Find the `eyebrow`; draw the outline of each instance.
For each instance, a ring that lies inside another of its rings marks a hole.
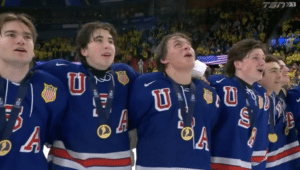
[[[179,38],[174,38],[174,44],[184,42],[184,40],[180,40],[178,39],[182,37],[177,37]],[[184,39],[186,40],[188,44],[191,44],[188,40]]]
[[[99,35],[95,37],[93,37],[94,40],[100,38],[105,38],[103,36]],[[113,38],[112,37],[108,37],[109,40],[113,40]]]
[[[7,33],[17,33],[17,31],[13,30],[7,30],[9,31],[5,31],[4,34]],[[24,35],[28,35],[32,36],[32,34],[28,32],[23,32]]]
[[[274,71],[279,70],[280,70],[280,68],[274,67],[269,70],[271,71],[276,70]]]

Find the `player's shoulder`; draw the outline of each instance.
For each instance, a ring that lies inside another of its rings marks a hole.
[[[117,74],[122,73],[122,74],[126,74],[130,77],[133,77],[134,78],[138,76],[137,72],[131,67],[129,65],[122,63],[115,63],[117,64],[113,64],[111,67],[111,69],[115,71]]]
[[[136,82],[145,82],[152,81],[156,80],[154,81],[159,81],[166,78],[167,77],[163,74],[165,73],[159,72],[154,72],[152,73],[147,73],[140,76],[136,79]]]
[[[33,83],[45,83],[54,85],[59,86],[63,86],[63,83],[56,77],[49,73],[42,70],[35,70],[33,71],[32,72],[32,77],[30,82]]]
[[[140,88],[140,87],[144,90],[158,89],[164,87],[166,83],[166,76],[161,72],[155,72],[151,73],[148,73],[141,75],[137,78],[135,79],[134,83],[134,87],[136,88]]]
[[[201,80],[197,79],[193,79],[194,84],[195,82],[196,87],[203,88],[204,88],[211,91],[215,92],[215,88],[205,82],[204,82]]]
[[[115,64],[114,64],[111,66],[112,70],[117,71],[115,72],[120,71],[125,71],[129,73],[130,74],[135,73],[135,70],[133,68],[126,64],[122,63],[117,63]]]
[[[259,93],[260,95],[264,95],[266,92],[265,88],[260,84],[256,82],[253,84],[253,89]]]
[[[207,79],[211,86],[215,87],[219,87],[222,86],[220,87],[227,85],[234,85],[235,83],[235,81],[230,77],[228,77],[224,75],[213,75],[207,78]]]
[[[297,97],[298,96],[299,98],[300,94],[300,87],[298,86],[294,87],[294,88],[287,91],[287,97],[290,97],[288,98],[293,97]]]
[[[39,65],[39,62],[37,62],[38,64],[36,67],[51,66],[67,66],[73,64],[69,61],[60,59],[56,59],[52,60],[40,63]]]
[[[65,60],[60,59],[56,59],[54,60],[46,61],[46,62],[39,64],[32,69],[37,70],[37,69],[44,70],[45,70],[50,68],[54,70],[60,70],[58,71],[65,70],[77,70],[84,67],[80,62],[72,62]]]

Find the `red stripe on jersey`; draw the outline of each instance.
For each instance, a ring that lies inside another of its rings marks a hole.
[[[282,158],[293,154],[300,151],[300,146],[296,146],[298,147],[295,147],[285,151],[273,156],[271,156],[267,158],[267,162],[272,162],[278,160]]]
[[[219,164],[212,163],[211,166],[211,170],[251,170],[247,168],[244,168],[236,166],[231,165]]]
[[[80,164],[85,167],[98,166],[109,166],[113,167],[120,166],[126,166],[131,165],[131,158],[114,159],[96,158],[92,158],[84,160],[79,159],[71,157],[67,151],[62,149],[56,148],[51,148],[50,153],[56,157],[58,157],[71,160]]]
[[[267,156],[255,156],[251,157],[251,162],[262,162],[265,158]]]

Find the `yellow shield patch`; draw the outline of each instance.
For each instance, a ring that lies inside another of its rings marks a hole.
[[[45,83],[44,84],[44,88],[41,94],[42,98],[44,99],[46,103],[55,101],[56,97],[56,95],[57,87],[51,86],[53,85],[49,85]]]
[[[119,71],[117,72],[116,72],[118,79],[118,81],[124,85],[127,85],[125,84],[129,83],[129,79],[127,75],[126,71]]]
[[[211,104],[213,102],[213,98],[212,93],[211,91],[205,88],[204,87],[204,92],[203,96],[205,100],[207,103],[207,104]]]
[[[263,98],[262,97],[258,95],[258,97],[259,101],[258,99],[259,105],[259,109],[262,109],[263,107]]]

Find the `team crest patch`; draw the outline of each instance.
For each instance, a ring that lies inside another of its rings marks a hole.
[[[116,72],[118,77],[118,81],[124,85],[127,85],[125,84],[129,83],[129,79],[127,75],[126,71],[119,71],[117,72]]]
[[[262,97],[258,95],[259,109],[262,109],[263,107],[263,98]]]
[[[46,103],[55,101],[56,97],[56,95],[57,87],[51,86],[53,85],[49,85],[45,83],[44,84],[44,88],[41,94],[42,98],[44,99]]]
[[[205,88],[204,87],[204,92],[203,96],[205,100],[207,103],[207,104],[211,104],[213,102],[213,98],[212,93],[211,91]]]

